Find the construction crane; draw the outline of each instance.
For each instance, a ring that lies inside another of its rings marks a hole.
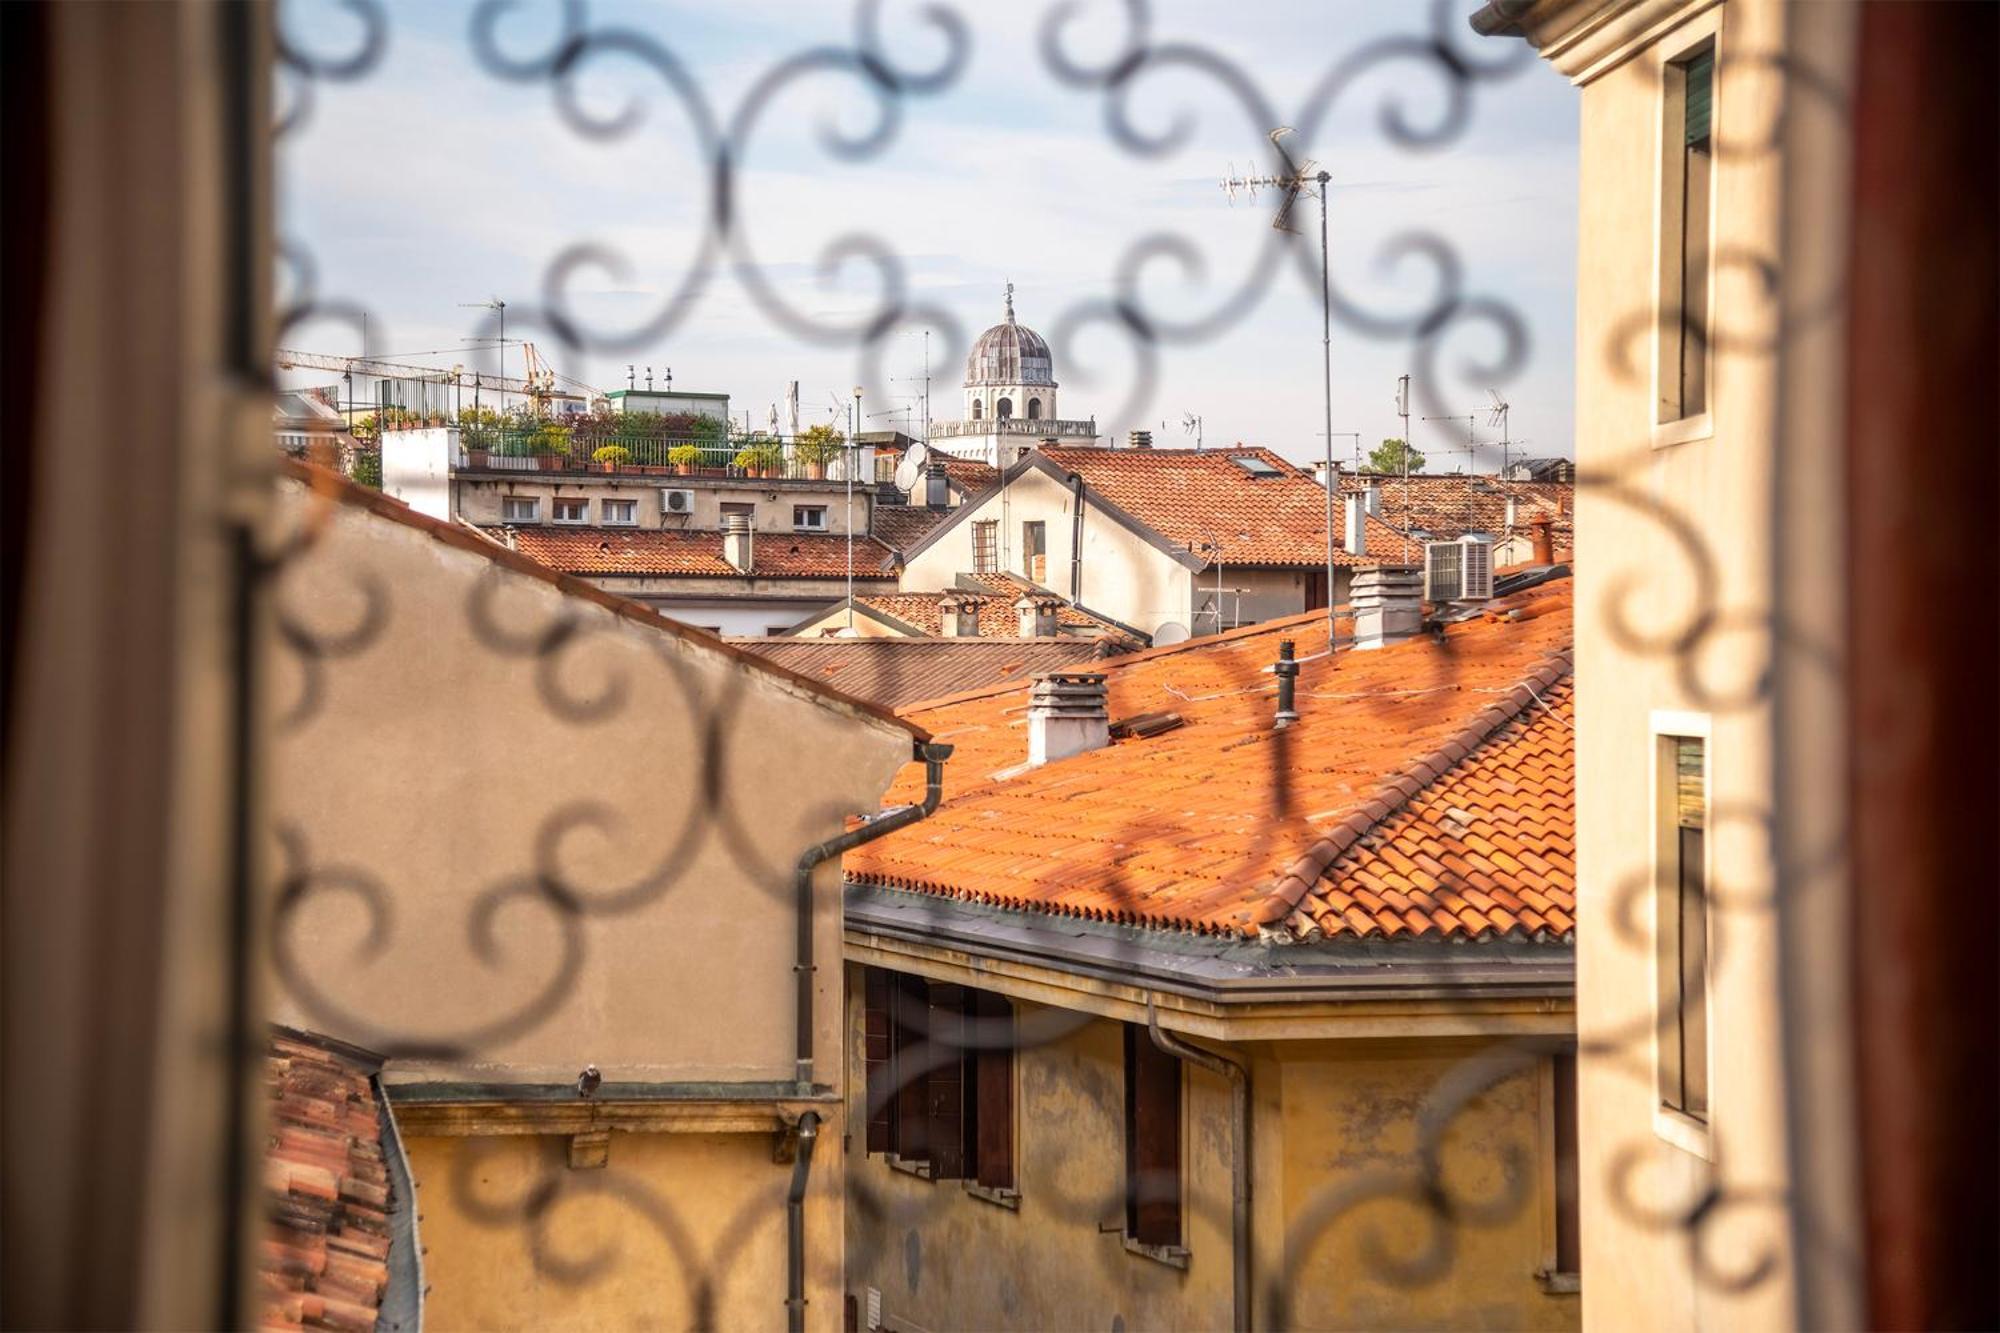
[[[604,396],[598,391],[549,367],[537,354],[532,344],[524,344],[529,374],[525,379],[481,372],[456,365],[446,368],[390,361],[370,357],[334,355],[280,348],[274,356],[278,369],[329,369],[345,375],[356,375],[485,389],[528,397],[539,416],[550,401],[574,401],[588,405]]]

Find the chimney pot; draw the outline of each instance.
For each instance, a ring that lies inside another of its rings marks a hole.
[[[1421,630],[1422,624],[1422,571],[1414,567],[1379,565],[1358,569],[1353,576],[1350,597],[1354,612],[1356,649],[1375,649],[1409,638]]]
[[[1345,498],[1345,549],[1351,555],[1360,556],[1366,553],[1366,497],[1360,493],[1349,493]]]
[[[940,599],[939,605],[942,636],[947,637],[978,637],[978,599],[964,596],[954,593],[946,593]]]
[[[1278,706],[1274,721],[1276,729],[1284,729],[1297,722],[1300,718],[1295,706],[1295,682],[1300,670],[1299,664],[1294,660],[1295,648],[1294,641],[1288,639],[1279,641],[1279,658],[1273,669],[1278,681]]]
[[[949,507],[949,481],[947,471],[941,463],[933,461],[927,463],[924,478],[926,507],[933,509],[943,509]]]
[[[753,534],[749,517],[741,514],[725,515],[723,538],[723,554],[725,561],[738,571],[746,574],[752,571],[753,563]]]
[[[1555,564],[1552,528],[1554,523],[1547,513],[1538,513],[1530,519],[1528,525],[1531,536],[1534,563],[1538,565],[1550,565]]]
[[[1103,747],[1109,744],[1109,730],[1106,676],[1102,673],[1080,672],[1046,672],[1034,676],[1028,718],[1030,768]]]
[[[1057,636],[1057,612],[1059,603],[1052,597],[1024,594],[1012,604],[1017,614],[1020,638],[1050,638]]]
[[[1382,489],[1379,484],[1371,482],[1365,488],[1366,509],[1369,514],[1380,517],[1382,511]]]

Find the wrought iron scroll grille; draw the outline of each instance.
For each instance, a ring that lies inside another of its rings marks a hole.
[[[859,168],[888,150],[906,120],[958,83],[973,52],[974,26],[964,12],[936,3],[898,19],[878,0],[857,4],[848,42],[780,56],[731,99],[705,82],[667,36],[594,23],[585,0],[563,0],[532,23],[512,0],[481,0],[471,9],[462,55],[588,140],[619,140],[643,120],[634,103],[605,110],[587,91],[602,62],[616,58],[648,70],[705,166],[705,229],[663,304],[626,328],[597,328],[578,311],[573,289],[585,274],[624,271],[632,258],[583,238],[548,259],[536,305],[507,309],[509,329],[532,330],[570,353],[631,353],[682,332],[718,285],[732,281],[766,317],[773,337],[850,350],[859,382],[880,388],[888,340],[916,326],[941,331],[946,363],[966,339],[952,312],[926,297],[901,256],[881,237],[845,234],[826,242],[826,263],[862,262],[875,276],[875,302],[863,318],[834,323],[808,309],[760,264],[740,187],[757,169],[757,130],[776,93],[806,78],[833,81],[867,113],[861,129],[826,126],[820,139],[836,170]],[[685,888],[674,872],[696,845],[722,845],[750,881],[785,896],[795,854],[776,855],[723,797],[723,776],[741,732],[741,694],[705,692],[665,653],[658,669],[678,684],[702,744],[684,820],[667,830],[614,825],[655,849],[656,872],[609,888],[572,882],[562,851],[573,835],[614,827],[611,811],[556,795],[537,834],[535,860],[489,888],[464,928],[466,949],[485,956],[495,913],[519,902],[543,914],[563,949],[556,973],[473,1029],[443,1033],[371,1023],[306,975],[287,945],[287,924],[303,903],[346,897],[366,916],[369,947],[386,947],[396,898],[414,886],[380,883],[289,829],[265,947],[291,997],[330,1027],[392,1055],[469,1058],[548,1019],[585,965],[584,920],[623,914]],[[1292,125],[1306,147],[1366,76],[1392,67],[1403,85],[1383,96],[1374,123],[1387,143],[1413,152],[1454,142],[1476,118],[1482,94],[1536,57],[1523,45],[1478,41],[1455,6],[1436,2],[1401,36],[1372,42],[1333,61],[1295,106],[1274,103],[1251,71],[1201,42],[1162,33],[1144,0],[1123,0],[1120,49],[1088,60],[1072,49],[1078,0],[1053,0],[1035,16],[1041,71],[1059,94],[1101,106],[1107,152],[1167,158],[1186,140],[1181,124],[1137,112],[1135,95],[1166,71],[1203,80],[1239,106],[1245,126]],[[1427,1219],[1414,1249],[1375,1235],[1376,1276],[1393,1285],[1449,1283],[1465,1236],[1534,1207],[1533,1142],[1507,1145],[1502,1187],[1481,1194],[1452,1178],[1442,1146],[1465,1106],[1546,1058],[1548,1042],[1516,1040],[1467,1058],[1431,1091],[1408,1163],[1325,1188],[1299,1208],[1283,1249],[1294,1267],[1267,1275],[1257,1303],[1279,1325],[1294,1302],[1296,1269],[1317,1238],[1388,1200]],[[1756,712],[1771,702],[1771,656],[1790,653],[1835,676],[1837,654],[1776,620],[1767,590],[1726,588],[1698,524],[1659,501],[1635,476],[1650,447],[1642,438],[1620,453],[1627,463],[1579,475],[1577,484],[1672,540],[1696,595],[1663,618],[1638,585],[1587,608],[1625,648],[1673,663],[1686,695],[1714,714]],[[1405,346],[1420,414],[1444,416],[1455,402],[1446,385],[1507,384],[1530,360],[1534,331],[1520,309],[1481,288],[1472,262],[1438,232],[1416,226],[1393,237],[1378,258],[1424,277],[1402,308],[1378,308],[1334,280],[1334,336]],[[1201,265],[1190,238],[1149,230],[1106,259],[1102,290],[1077,297],[1050,322],[1055,356],[1067,363],[1084,329],[1111,329],[1136,367],[1115,420],[1133,416],[1155,395],[1160,351],[1227,338],[1284,281],[1319,293],[1318,253],[1297,234],[1266,232],[1242,280],[1192,315],[1169,315],[1150,304],[1140,277],[1156,264]],[[625,1208],[673,1259],[697,1324],[711,1321],[719,1277],[758,1220],[783,1207],[782,1181],[730,1223],[718,1247],[702,1252],[676,1199],[618,1172],[552,1172],[507,1198],[478,1182],[476,1151],[450,1186],[473,1218],[526,1232],[539,1269],[556,1283],[585,1284],[639,1258],[642,1240],[578,1256],[548,1242],[551,1220],[568,1208]],[[1612,1194],[1633,1220],[1683,1236],[1698,1272],[1717,1288],[1754,1288],[1780,1272],[1777,1250],[1717,1244],[1734,1217],[1767,1216],[1776,1235],[1792,1198],[1735,1170],[1727,1131],[1718,1131],[1709,1180],[1692,1195],[1665,1193],[1642,1172],[1643,1144],[1618,1149],[1610,1164]],[[571,619],[522,626],[496,612],[484,584],[462,609],[481,644],[533,671],[547,713],[578,724],[615,715],[628,704],[625,680],[579,681],[569,667],[587,634]],[[304,625],[278,602],[281,649],[296,665],[299,694],[281,705],[283,728],[314,726],[327,674],[377,642],[396,591],[367,570],[344,570],[359,606],[351,625]],[[345,50],[311,51],[280,29],[279,145],[313,114],[319,85],[372,78],[394,38],[394,10],[373,0],[341,0],[353,37]],[[1711,338],[1714,349],[1766,352],[1839,305],[1839,292],[1780,309],[1777,254],[1721,252],[1715,265],[1752,274],[1768,303],[1728,314]],[[363,298],[320,290],[311,253],[283,242],[278,345],[306,323],[363,325]],[[997,1032],[976,1018],[900,1066],[909,1075],[986,1045],[1047,1046],[1094,1020],[1049,1009]],[[1714,949],[1726,949],[1739,922],[1768,919],[1780,893],[1845,855],[1831,844],[1806,865],[1781,866],[1772,884],[1713,884]],[[915,1205],[879,1194],[854,1172],[848,1198],[878,1236],[901,1235],[957,1201],[941,1190]],[[1650,1081],[1654,1017],[1646,1012],[1587,1042],[1584,1052]],[[1640,380],[1657,312],[1635,312],[1594,372]],[[1636,966],[1650,962],[1645,874],[1610,888]],[[245,577],[281,588],[284,572],[319,557],[311,521],[273,552],[250,560]],[[1746,635],[1769,644],[1762,667],[1746,678],[1713,679],[1716,645]],[[1776,55],[1731,56],[1784,82],[1788,93],[1837,104],[1837,93]],[[1044,1199],[1064,1219],[1087,1228],[1123,1207],[1122,1192]],[[940,54],[914,67],[890,54],[890,31],[918,30]],[[1716,808],[1713,822],[1769,832],[1769,808]],[[1724,147],[1725,154],[1756,155],[1776,149],[1776,124]],[[1447,366],[1461,340],[1497,351]],[[1282,773],[1289,747],[1281,731],[1271,757]],[[1281,783],[1271,830],[1290,817]],[[1283,169],[1268,142],[1245,140]],[[871,1108],[894,1089],[868,1088]],[[825,811],[827,834],[846,812]],[[494,334],[484,316],[469,332]]]

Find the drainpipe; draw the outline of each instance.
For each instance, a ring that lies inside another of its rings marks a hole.
[[[855,828],[820,843],[802,853],[795,870],[795,889],[797,930],[796,953],[796,1052],[795,1079],[797,1096],[813,1095],[814,948],[812,878],[816,866],[851,849],[926,818],[941,800],[943,765],[953,751],[952,745],[918,742],[913,756],[926,763],[926,787],[922,802],[881,813]]]
[[[798,1122],[793,1174],[787,1196],[788,1266],[787,1326],[791,1333],[803,1333],[806,1301],[804,1296],[805,1266],[804,1203],[820,1118],[816,1112],[806,1111]]]
[[[1079,474],[1071,473],[1069,479],[1073,496],[1072,562],[1070,600],[1073,605],[1081,604],[1081,580],[1082,576],[1081,547],[1083,536],[1084,508],[1084,482]]]
[[[1233,1327],[1237,1333],[1248,1333],[1251,1327],[1251,1134],[1249,1073],[1246,1065],[1188,1043],[1164,1031],[1159,1027],[1153,995],[1147,994],[1147,1026],[1153,1042],[1160,1050],[1224,1077],[1231,1084],[1232,1196],[1232,1251]]]
[[[943,766],[954,748],[948,744],[918,742],[913,756],[926,763],[926,786],[922,802],[882,813],[855,828],[819,843],[801,855],[795,871],[797,933],[796,992],[797,1022],[795,1076],[797,1096],[811,1097],[813,1089],[814,954],[812,874],[818,865],[849,850],[928,817],[941,800]],[[788,1329],[800,1333],[804,1326],[804,1200],[820,1116],[810,1110],[800,1117],[793,1177],[787,1197],[788,1253]]]

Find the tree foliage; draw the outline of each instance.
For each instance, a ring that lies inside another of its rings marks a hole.
[[[1425,465],[1424,456],[1400,438],[1385,438],[1369,455],[1368,466],[1371,471],[1401,475],[1407,469],[1410,474],[1421,473]]]

